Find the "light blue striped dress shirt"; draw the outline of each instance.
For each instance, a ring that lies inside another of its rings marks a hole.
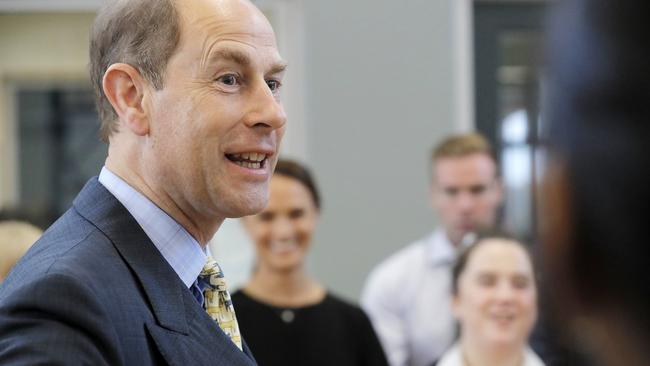
[[[197,241],[179,224],[171,217],[146,197],[105,167],[103,167],[98,180],[109,192],[113,194],[135,219],[165,259],[188,288],[192,287],[206,262],[207,254]],[[193,287],[192,292],[199,302],[202,303],[202,294],[197,294]]]

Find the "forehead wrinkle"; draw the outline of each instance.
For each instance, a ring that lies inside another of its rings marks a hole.
[[[231,47],[221,47],[220,44],[227,41],[241,43],[247,45],[246,43],[234,39],[220,38],[208,43],[207,39],[203,45],[200,67],[204,69],[209,65],[217,61],[224,60],[234,61],[234,62],[243,66],[250,66],[251,60],[249,56],[243,50],[234,49]]]
[[[244,50],[226,46],[221,46],[222,43],[227,42],[238,43],[256,50],[256,46],[236,38],[230,38],[226,36],[214,39],[210,42],[207,38],[204,42],[202,47],[203,49],[200,64],[201,67],[205,69],[211,64],[221,60],[229,60],[246,67],[252,66],[254,60],[249,53]],[[269,68],[268,74],[276,74],[281,73],[287,68],[287,64],[276,52],[273,58],[272,64]],[[238,33],[230,33],[229,36],[236,36]],[[242,33],[246,35],[247,33]]]

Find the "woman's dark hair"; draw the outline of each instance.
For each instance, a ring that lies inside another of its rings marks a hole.
[[[474,234],[467,234],[474,236],[463,242],[460,252],[452,268],[452,284],[451,288],[453,296],[458,294],[458,284],[460,275],[463,273],[470,258],[474,251],[486,241],[492,239],[506,240],[515,243],[523,249],[527,255],[533,268],[533,274],[535,277],[535,265],[531,254],[527,246],[514,236],[507,232],[495,229],[487,229]]]
[[[321,206],[320,197],[316,184],[308,168],[295,161],[284,159],[279,159],[275,168],[274,174],[281,175],[297,180],[307,188],[311,195],[314,203],[317,209],[320,210]]]

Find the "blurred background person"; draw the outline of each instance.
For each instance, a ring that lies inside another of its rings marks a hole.
[[[550,124],[550,154],[542,191],[541,233],[545,267],[550,280],[557,321],[583,342],[583,346],[605,365],[646,365],[650,363],[650,287],[648,279],[650,260],[647,213],[650,201],[650,40],[647,36],[650,5],[647,1],[574,0],[562,2],[554,15],[551,29],[550,48],[548,117]]]
[[[13,220],[7,220],[5,221],[0,221],[0,283],[6,278],[12,268],[15,264],[42,234],[42,230],[39,228],[26,222]]]
[[[540,366],[544,365],[540,358],[527,346],[528,339],[537,318],[537,290],[532,259],[528,251],[523,244],[504,234],[493,232],[480,233],[475,242],[461,253],[453,268],[452,275],[452,308],[459,325],[460,336],[456,344],[443,355],[437,366],[475,366],[488,365],[511,366]]]
[[[370,317],[383,345],[392,366],[427,366],[439,358],[443,351],[452,344],[454,336],[454,322],[450,304],[451,269],[456,257],[457,249],[464,235],[480,228],[493,226],[497,219],[497,211],[502,201],[502,189],[495,157],[489,142],[479,134],[472,133],[448,137],[434,148],[431,157],[431,203],[442,225],[427,236],[407,246],[379,264],[368,277],[361,302]]]
[[[320,197],[315,183],[309,171],[294,161],[279,160],[270,184],[270,200],[265,210],[258,214],[244,219],[244,225],[255,245],[257,261],[252,276],[243,288],[232,296],[241,330],[259,364],[267,366],[282,365],[336,366],[355,365],[387,365],[385,356],[368,318],[361,309],[342,300],[327,291],[324,286],[309,276],[305,270],[306,258],[319,216],[320,208]]]

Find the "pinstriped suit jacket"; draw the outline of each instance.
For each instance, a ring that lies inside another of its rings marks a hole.
[[[94,177],[84,187],[69,210],[45,232],[43,236],[19,262],[0,288],[0,365],[48,364],[53,365],[225,365],[255,366],[255,360],[244,343],[244,353],[238,349],[201,307],[130,214]]]

